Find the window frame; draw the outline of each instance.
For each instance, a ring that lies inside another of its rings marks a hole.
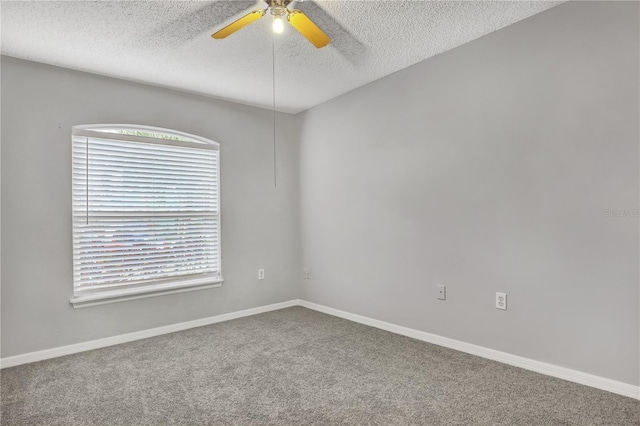
[[[216,175],[217,193],[217,257],[218,277],[203,277],[184,275],[176,277],[161,278],[124,285],[119,289],[109,289],[102,291],[85,290],[82,294],[77,294],[75,276],[76,264],[74,259],[73,266],[73,295],[69,301],[74,308],[84,307],[170,294],[220,287],[224,281],[222,273],[222,250],[220,175],[220,144],[207,138],[170,129],[142,125],[120,124],[95,124],[72,126],[71,142],[73,147],[75,137],[99,138],[144,143],[148,143],[213,150],[217,151]],[[140,131],[169,136],[167,138],[133,135],[122,133],[128,131]],[[72,210],[71,218],[73,239],[75,240],[76,226],[74,222],[74,214]],[[73,178],[71,184],[73,192]],[[73,161],[73,148],[71,156]],[[73,250],[75,255],[75,242]]]

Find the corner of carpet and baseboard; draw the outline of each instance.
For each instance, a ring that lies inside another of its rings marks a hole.
[[[296,306],[299,306],[355,322],[463,352],[506,364],[606,391],[640,400],[640,386],[630,384],[511,354],[402,326],[351,313],[300,299],[293,299],[286,301],[185,322],[84,342],[7,357],[0,359],[0,368],[7,368],[114,345],[189,329]]]

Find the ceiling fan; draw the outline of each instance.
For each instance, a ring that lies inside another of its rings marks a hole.
[[[310,19],[299,9],[288,10],[288,6],[292,0],[265,0],[268,6],[267,8],[255,10],[251,12],[211,35],[215,39],[223,39],[251,23],[261,18],[270,10],[274,18],[272,28],[275,33],[281,33],[284,28],[284,21],[285,19],[317,48],[322,48],[331,42],[330,38]]]

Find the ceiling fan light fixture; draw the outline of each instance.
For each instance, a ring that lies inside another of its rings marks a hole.
[[[283,32],[284,28],[284,23],[282,17],[278,15],[275,15],[273,21],[272,28],[274,33],[279,34]]]

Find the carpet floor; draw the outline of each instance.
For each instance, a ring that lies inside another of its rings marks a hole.
[[[1,423],[9,425],[429,425],[640,425],[640,401],[535,373],[394,334],[299,307],[281,310],[110,347],[1,370]]]

